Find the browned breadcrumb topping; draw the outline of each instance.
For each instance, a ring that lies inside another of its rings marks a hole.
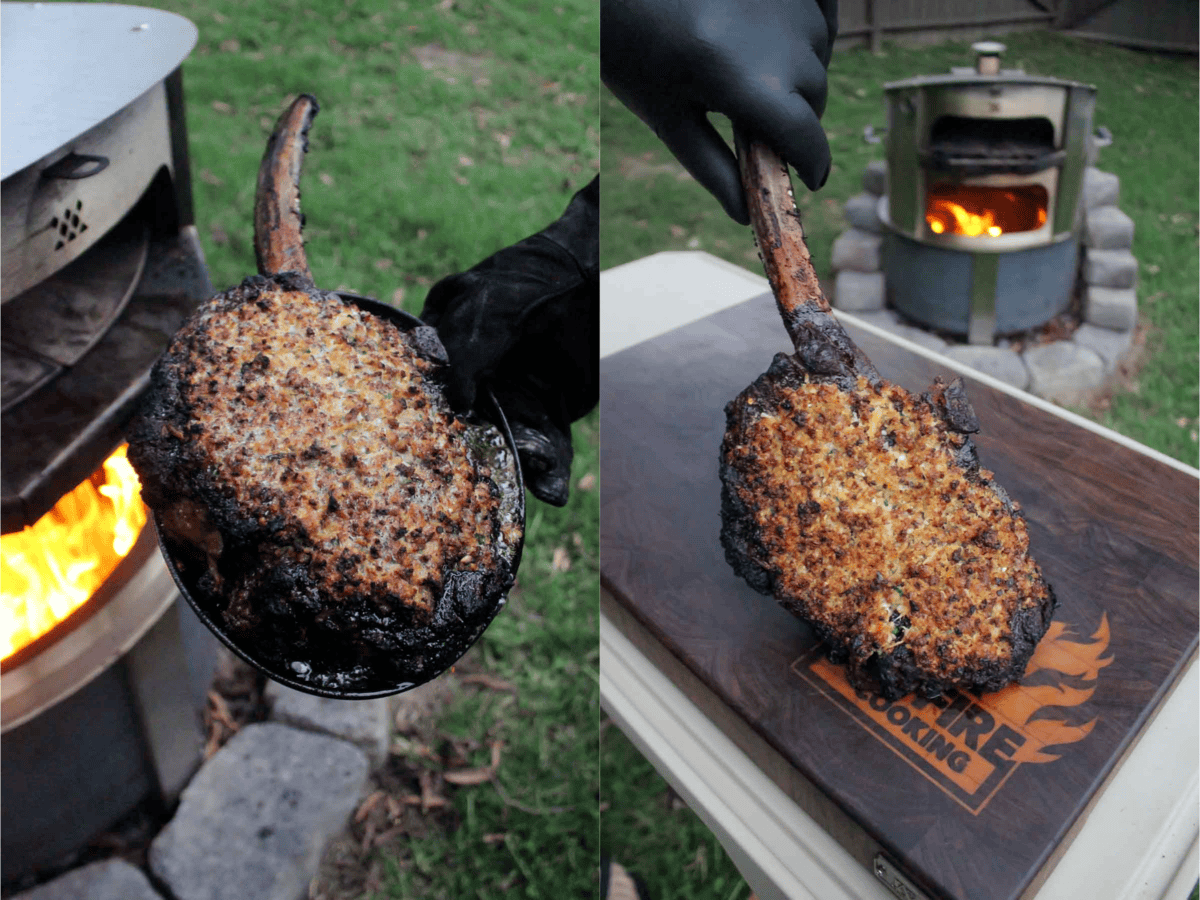
[[[895,385],[872,386],[861,376],[852,393],[827,383],[806,383],[795,389],[779,386],[771,407],[748,424],[729,461],[744,473],[756,496],[742,496],[756,513],[758,529],[769,558],[759,562],[776,574],[776,595],[797,606],[800,615],[843,633],[865,634],[866,640],[849,650],[859,660],[907,646],[918,669],[947,678],[956,667],[1010,657],[1009,623],[1016,608],[1038,606],[1047,592],[1029,552],[1026,526],[989,487],[993,474],[981,468],[974,484],[953,459],[964,438],[950,431],[927,403]],[[751,407],[757,402],[749,393],[744,401]]]
[[[351,305],[270,288],[248,303],[210,305],[189,328],[202,331],[195,375],[187,381],[184,398],[200,431],[189,436],[199,445],[211,480],[226,485],[240,507],[254,510],[262,526],[279,516],[287,523],[279,537],[293,540],[291,555],[307,558],[317,583],[334,598],[350,592],[394,597],[415,610],[431,612],[446,569],[474,570],[493,566],[499,507],[484,470],[476,472],[463,441],[465,427],[422,381],[434,364],[414,353],[400,329]]]

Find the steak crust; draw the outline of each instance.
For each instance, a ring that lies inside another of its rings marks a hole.
[[[197,582],[229,635],[253,640],[262,653],[288,659],[299,643],[345,647],[343,668],[380,650],[393,657],[397,671],[421,672],[435,662],[449,638],[481,630],[512,581],[522,527],[502,503],[505,462],[515,467],[498,431],[466,422],[452,412],[437,377],[445,355],[432,329],[403,330],[296,276],[253,277],[207,302],[185,323],[153,370],[145,402],[129,428],[129,457],[164,531],[203,571]],[[310,664],[300,660],[292,669],[304,676]]]
[[[979,462],[970,434],[979,428],[961,382],[936,382],[930,392],[917,396],[870,373],[856,375],[847,364],[830,366],[815,374],[809,360],[825,360],[829,351],[801,349],[796,356],[777,355],[768,371],[726,406],[727,430],[721,447],[722,541],[728,563],[750,584],[810,624],[856,686],[873,688],[893,699],[916,690],[931,698],[950,688],[992,692],[1020,678],[1056,607],[1055,596],[1029,553],[1025,517]]]

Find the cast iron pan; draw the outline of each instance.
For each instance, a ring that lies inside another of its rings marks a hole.
[[[386,641],[365,642],[352,633],[321,632],[319,641],[308,638],[312,622],[299,622],[291,613],[265,614],[262,623],[246,633],[226,629],[221,613],[223,599],[206,591],[200,583],[208,564],[194,548],[170,538],[156,510],[153,515],[163,559],[182,595],[203,622],[237,656],[288,687],[316,695],[344,699],[365,699],[398,693],[427,682],[446,670],[471,647],[505,603],[506,593],[520,561],[524,528],[524,488],[514,441],[504,416],[489,390],[480,390],[476,409],[463,419],[472,425],[470,443],[492,469],[501,492],[502,516],[521,525],[522,538],[510,548],[501,573],[449,572],[430,623],[418,627],[372,613],[362,624],[388,633]],[[282,116],[269,140],[259,173],[255,210],[255,249],[260,273],[268,277],[290,272],[312,283],[300,233],[303,222],[299,204],[299,180],[307,133],[319,107],[314,97],[302,94]],[[338,297],[409,332],[427,326],[417,317],[370,298],[339,291]]]

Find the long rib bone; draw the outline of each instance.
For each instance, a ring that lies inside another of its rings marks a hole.
[[[260,274],[270,276],[293,271],[312,283],[312,274],[307,261],[302,236],[304,217],[301,211],[299,185],[303,159],[308,146],[307,135],[320,106],[312,95],[302,94],[290,106],[279,119],[269,140],[259,171],[254,210],[254,241],[257,264]]]
[[[738,132],[735,137],[740,169],[753,229],[763,264],[785,326],[800,359],[814,374],[854,380],[860,373],[874,383],[881,379],[872,363],[853,342],[834,316],[819,284],[804,237],[787,166],[769,147]]]

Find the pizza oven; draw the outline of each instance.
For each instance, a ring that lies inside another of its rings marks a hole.
[[[179,15],[127,6],[66,3],[5,3],[0,9],[2,264],[0,319],[2,363],[2,594],[0,634],[2,868],[6,887],[36,870],[55,866],[136,806],[169,803],[200,761],[202,712],[216,646],[177,593],[162,561],[122,445],[122,431],[148,381],[149,368],[190,310],[212,293],[193,219],[181,69],[198,36],[195,26]]]
[[[1090,85],[1000,68],[1001,43],[981,42],[972,46],[978,56],[975,68],[954,68],[949,74],[919,77],[885,85],[888,114],[886,146],[888,193],[880,200],[879,217],[885,227],[881,253],[888,294],[896,310],[926,327],[966,337],[972,344],[992,344],[996,336],[1036,328],[1067,309],[1072,299],[1078,265],[1082,188],[1092,130],[1096,91]]]

